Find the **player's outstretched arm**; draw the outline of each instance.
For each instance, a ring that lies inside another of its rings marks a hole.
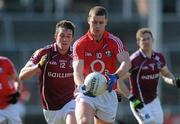
[[[82,85],[84,81],[83,70],[84,65],[84,61],[82,60],[76,60],[78,61],[74,61],[73,64],[73,68],[74,72],[73,72],[75,84],[78,86]]]
[[[126,51],[122,51],[121,53],[117,54],[117,58],[120,64],[119,68],[117,69],[115,73],[118,74],[121,79],[123,79],[124,76],[127,75],[128,72],[131,67],[131,61],[130,63],[129,53]]]
[[[21,70],[19,74],[19,79],[22,80],[26,80],[32,77],[38,72],[39,68],[38,64],[36,65],[30,62],[28,62]]]
[[[180,88],[180,77],[175,77],[169,70],[167,66],[166,66],[162,68],[160,72],[161,72],[162,76],[162,77],[166,83],[171,84],[169,85],[173,85],[179,88]]]

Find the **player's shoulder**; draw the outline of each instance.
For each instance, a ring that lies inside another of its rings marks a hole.
[[[0,60],[8,60],[8,58],[4,56],[0,56]]]
[[[0,56],[0,60],[4,62],[11,62],[11,61],[8,57],[2,56]]]
[[[107,41],[110,45],[114,45],[123,46],[123,43],[119,37],[112,34],[113,33],[108,33],[107,38],[108,40]]]
[[[50,51],[53,46],[52,44],[48,45],[47,45],[43,47],[36,50],[33,54],[33,56],[36,56],[41,54],[45,54],[49,51]]]
[[[157,59],[157,60],[161,58],[165,58],[164,57],[163,53],[155,51],[153,51],[153,56],[154,54],[155,59]]]
[[[73,47],[76,47],[87,43],[85,42],[88,42],[88,36],[86,35],[84,35],[82,36],[74,42]]]
[[[113,41],[121,41],[121,39],[117,36],[113,34],[108,32],[107,37],[109,39]]]
[[[164,56],[162,52],[154,51],[153,50],[153,54],[160,56]]]
[[[130,59],[133,60],[139,57],[140,56],[140,52],[138,50],[136,51],[130,55]]]
[[[87,34],[84,35],[80,37],[80,38],[75,41],[77,43],[85,42],[88,38]]]

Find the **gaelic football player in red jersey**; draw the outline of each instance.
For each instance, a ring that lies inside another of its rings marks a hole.
[[[180,87],[180,80],[179,78],[175,78],[174,76],[169,70],[166,64],[165,58],[164,58],[163,54],[157,52],[153,50],[152,45],[153,47],[153,35],[149,28],[142,28],[138,30],[136,34],[137,44],[139,48],[139,49],[130,56],[132,66],[130,70],[131,74],[130,76],[131,92],[133,95],[140,99],[151,112],[154,119],[154,123],[157,124],[163,124],[163,113],[162,108],[160,104],[160,101],[157,95],[157,87],[160,74],[161,74],[165,82],[172,85],[177,85],[175,86]],[[138,120],[139,124],[144,124],[144,122],[132,106],[130,103],[131,109],[136,119]]]
[[[73,94],[75,86],[73,79],[72,56],[72,49],[70,46],[73,40],[74,36],[74,31],[75,27],[73,23],[71,21],[63,20],[56,24],[55,38],[55,42],[53,44],[45,46],[45,47],[37,50],[32,56],[20,73],[20,79],[23,80],[27,79],[38,73],[39,74],[40,96],[42,104],[44,115],[46,120],[48,124],[76,124],[75,113],[74,114],[75,106],[75,102],[73,99]]]
[[[83,93],[77,93],[76,102],[76,108],[75,112],[77,121],[78,124],[93,124],[94,118],[95,115],[95,124],[112,124],[115,120],[118,105],[117,96],[114,90],[112,90],[114,84],[116,84],[117,79],[123,77],[129,70],[131,66],[128,52],[119,38],[108,32],[105,28],[107,24],[107,12],[105,8],[101,6],[96,6],[91,8],[89,12],[88,22],[89,26],[89,31],[83,36],[76,41],[73,46],[73,62],[74,76],[74,80],[77,86],[77,92],[82,86],[85,78],[89,73],[94,72],[99,72],[103,74],[107,71],[109,72],[108,76],[111,80],[108,86],[108,90],[101,95],[94,97],[92,95],[88,95]],[[131,96],[128,89],[125,84],[121,82],[122,83],[118,83],[125,96],[127,97]],[[140,101],[137,105],[141,105]],[[121,63],[118,68],[118,63]]]
[[[22,87],[22,83],[20,82],[17,74],[14,65],[10,59],[6,57],[0,56],[0,124],[4,124],[6,122],[9,124],[22,124],[22,119],[21,121],[20,115],[16,109],[16,103],[18,102],[18,98],[19,98]]]

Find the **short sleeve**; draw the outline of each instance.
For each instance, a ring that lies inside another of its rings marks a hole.
[[[164,55],[160,53],[159,57],[160,55],[161,67],[162,69],[165,65],[166,67],[166,61]]]
[[[73,44],[73,61],[80,60],[80,59],[84,59],[84,48],[83,44],[79,44],[81,43],[77,41]]]
[[[124,51],[127,51],[127,49],[124,45],[122,41],[120,40],[121,39],[111,34],[109,37],[111,39],[109,43],[110,43],[111,49],[113,49],[115,55],[118,55],[116,54],[120,53]]]
[[[10,75],[14,74],[15,73],[15,69],[14,65],[11,60],[7,58],[5,61],[5,65],[7,69],[7,74]]]

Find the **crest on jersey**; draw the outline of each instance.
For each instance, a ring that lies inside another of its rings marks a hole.
[[[155,56],[156,64],[157,64],[157,68],[160,69],[161,68],[161,64],[162,64],[160,60],[160,57],[159,56]]]
[[[85,52],[85,56],[92,56],[92,53],[88,52]]]
[[[105,53],[107,57],[111,57],[112,55],[111,51],[107,50],[109,51],[106,51]]]

